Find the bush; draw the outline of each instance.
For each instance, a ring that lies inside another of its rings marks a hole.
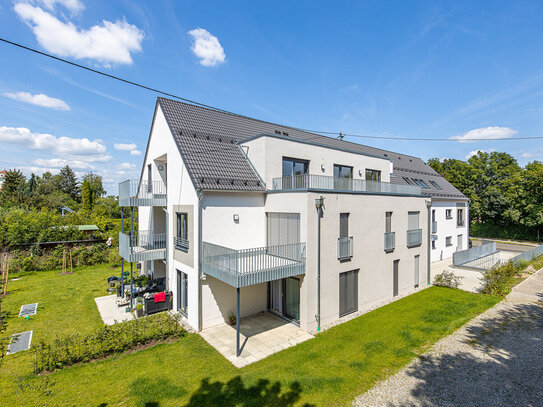
[[[36,360],[35,365],[35,373],[63,368],[77,363],[86,362],[126,351],[153,341],[160,341],[184,336],[186,332],[167,312],[154,315],[139,319],[104,327],[85,334],[73,334],[60,338],[56,338],[47,342],[43,340],[38,343],[35,349]]]
[[[451,271],[444,270],[443,272],[435,276],[433,285],[451,288],[458,288],[462,277],[454,275],[455,274]]]
[[[485,294],[497,295],[504,296],[511,292],[511,290],[515,283],[514,277],[517,275],[520,269],[510,260],[508,263],[482,272],[482,277],[483,287],[482,292]]]

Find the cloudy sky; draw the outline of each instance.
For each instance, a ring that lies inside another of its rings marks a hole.
[[[487,151],[508,151],[522,163],[543,158],[543,140],[507,140],[516,137],[543,136],[543,5],[540,1],[504,2],[373,1],[347,2],[251,2],[165,1],[8,0],[0,2],[0,37],[168,92],[242,114],[302,128],[370,136],[444,138],[451,141],[402,141],[347,137],[353,141],[419,156],[424,159],[450,157],[464,159],[479,149]],[[108,191],[116,194],[116,182],[139,175],[156,98],[154,94],[0,43],[0,168],[21,168],[26,174],[56,171],[67,163],[80,174],[90,171],[103,175]],[[499,138],[503,141],[469,141],[473,139]]]

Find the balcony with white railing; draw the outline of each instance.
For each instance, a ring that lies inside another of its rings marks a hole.
[[[420,186],[395,184],[384,182],[347,178],[342,178],[319,175],[305,174],[299,175],[273,178],[272,183],[272,191],[292,191],[307,190],[324,191],[328,190],[338,192],[353,192],[375,194],[421,195],[422,193]]]
[[[338,246],[337,248],[338,252],[337,257],[338,255],[338,260],[347,260],[352,258],[353,256],[353,237],[342,237],[338,238]]]
[[[384,235],[384,249],[386,252],[390,252],[394,251],[395,247],[395,232],[385,232]]]
[[[136,262],[150,260],[161,260],[166,258],[166,234],[155,234],[150,231],[139,231],[132,234],[120,232],[119,235],[119,255],[129,262]]]
[[[202,242],[203,253],[202,260],[204,274],[214,277],[234,287],[243,287],[294,276],[305,274],[306,258],[306,243],[298,243],[247,249],[234,249],[206,242]]]
[[[166,186],[163,181],[127,180],[119,183],[119,206],[123,207],[134,206],[166,206]]]
[[[411,230],[407,230],[407,247],[413,247],[420,246],[422,243],[422,229],[415,229]]]

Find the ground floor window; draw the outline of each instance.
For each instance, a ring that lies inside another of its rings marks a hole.
[[[274,312],[294,321],[299,322],[300,314],[300,280],[294,277],[291,277],[270,282],[270,300],[269,298],[270,309]]]
[[[188,312],[188,275],[180,270],[177,270],[177,307],[180,312],[186,316],[187,316]]]
[[[446,246],[448,247],[452,246],[452,236],[447,236],[446,239]]]
[[[417,288],[419,287],[419,273],[420,257],[421,256],[417,255],[414,258],[414,287]]]
[[[432,240],[431,243],[431,247],[432,249],[436,249],[436,240]]]
[[[398,295],[399,291],[399,261],[401,260],[394,260],[393,267],[393,295],[394,297]]]
[[[344,272],[339,274],[339,317],[343,316],[358,310],[358,270]]]

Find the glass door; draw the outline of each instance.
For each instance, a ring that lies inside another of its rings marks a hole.
[[[300,304],[300,281],[295,278],[290,277],[285,279],[285,291],[284,300],[285,304],[284,311],[285,316],[299,322]]]

